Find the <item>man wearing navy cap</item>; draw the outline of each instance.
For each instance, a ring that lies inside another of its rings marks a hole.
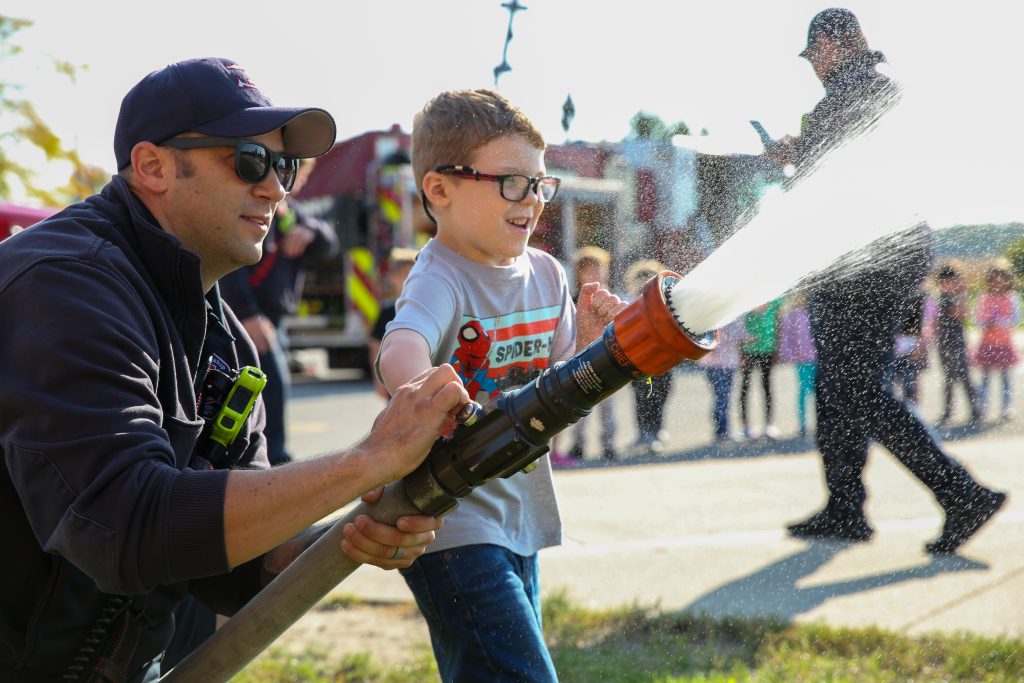
[[[216,280],[240,266],[256,262],[276,207],[294,183],[299,158],[321,155],[335,143],[334,119],[322,109],[275,107],[240,65],[227,59],[196,59],[173,64],[146,77],[124,97],[113,140],[118,173],[101,192],[0,244],[0,363],[0,512],[4,518],[5,580],[0,586],[0,677],[5,681],[152,681],[175,628],[171,610],[190,594],[222,614],[232,614],[313,539],[307,527],[356,498],[408,473],[422,460],[450,413],[469,400],[451,367],[435,368],[400,390],[370,433],[353,448],[269,470],[259,401],[235,440],[213,459],[201,410],[216,372],[229,377],[256,361],[256,352],[233,313],[221,304]],[[392,528],[364,517],[346,529],[342,550],[356,560],[387,568],[406,567],[422,553],[440,522],[428,517],[405,517]]]
[[[911,315],[917,292],[931,267],[933,235],[927,223],[922,224],[869,245],[859,267],[851,276],[824,282],[809,293],[808,308],[818,359],[816,382],[817,440],[823,461],[828,500],[824,509],[788,527],[789,534],[803,538],[823,538],[859,542],[870,540],[874,532],[863,513],[867,493],[862,479],[870,443],[874,440],[887,449],[931,491],[947,516],[940,536],[924,546],[928,553],[952,554],[990,519],[1005,502],[1006,495],[978,484],[962,465],[945,453],[939,440],[911,405],[894,395],[884,378],[886,369],[892,362],[896,331]],[[825,95],[805,118],[798,139],[787,138],[765,152],[778,163],[795,165],[794,184],[811,171],[839,144],[859,135],[898,101],[899,87],[875,68],[885,60],[882,53],[870,49],[857,17],[847,9],[829,8],[815,15],[809,25],[806,48],[799,54],[808,60],[825,89]]]

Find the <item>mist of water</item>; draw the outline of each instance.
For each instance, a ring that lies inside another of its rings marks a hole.
[[[895,236],[927,220],[927,198],[920,188],[927,188],[930,194],[946,186],[952,160],[943,161],[931,143],[916,133],[921,109],[905,92],[902,99],[875,123],[852,134],[788,191],[772,190],[763,199],[758,213],[741,229],[687,275],[669,293],[669,304],[683,327],[696,333],[718,328],[759,305],[807,283],[851,274],[891,257],[891,251],[865,248],[880,238]]]

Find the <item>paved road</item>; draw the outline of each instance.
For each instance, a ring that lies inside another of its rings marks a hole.
[[[812,442],[795,438],[792,367],[782,367],[776,376],[777,420],[784,437],[774,444],[740,444],[723,449],[711,446],[710,393],[702,374],[678,372],[667,412],[670,437],[664,456],[629,458],[628,447],[635,434],[629,388],[612,397],[621,423],[615,443],[624,456],[611,465],[598,461],[597,433],[593,429],[584,465],[555,473],[564,523],[565,544],[541,552],[542,582],[545,592],[563,590],[580,603],[593,606],[658,605],[664,609],[686,608],[715,614],[776,615],[797,620],[856,626],[873,624],[910,633],[941,630],[1024,637],[1024,420],[973,431],[947,430],[947,448],[983,482],[1012,494],[1006,508],[955,556],[936,560],[922,549],[941,529],[942,514],[926,490],[880,447],[872,450],[866,475],[870,496],[866,511],[877,532],[871,544],[851,544],[797,541],[784,535],[784,525],[818,510],[824,501],[820,462]],[[295,454],[305,456],[347,443],[366,430],[382,404],[364,380],[308,382],[296,386],[289,417]],[[362,567],[338,590],[368,598],[407,601],[410,597],[399,575]],[[926,373],[921,413],[933,420],[940,413],[938,379]],[[1016,413],[1024,417],[1024,400]]]

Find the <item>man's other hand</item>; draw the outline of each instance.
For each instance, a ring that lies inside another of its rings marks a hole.
[[[425,552],[427,546],[435,540],[435,531],[443,527],[443,519],[425,515],[400,517],[394,526],[378,522],[366,515],[361,515],[343,528],[344,538],[341,545],[344,552],[357,562],[374,565],[383,569],[405,568]],[[379,499],[382,489],[377,489],[363,496],[363,502],[372,503]]]

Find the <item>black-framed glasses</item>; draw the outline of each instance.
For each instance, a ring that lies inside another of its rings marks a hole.
[[[531,177],[519,174],[508,174],[496,175],[479,172],[470,167],[461,165],[442,165],[434,168],[434,172],[457,177],[498,182],[500,196],[511,202],[519,202],[526,198],[531,191],[535,192],[542,203],[547,203],[555,197],[560,184],[560,179],[553,176]]]
[[[298,171],[299,159],[291,155],[275,152],[263,144],[246,138],[230,137],[179,137],[163,141],[160,146],[178,149],[188,149],[222,147],[234,147],[235,172],[243,181],[253,184],[261,182],[266,178],[272,167],[281,185],[286,192],[292,190]]]

